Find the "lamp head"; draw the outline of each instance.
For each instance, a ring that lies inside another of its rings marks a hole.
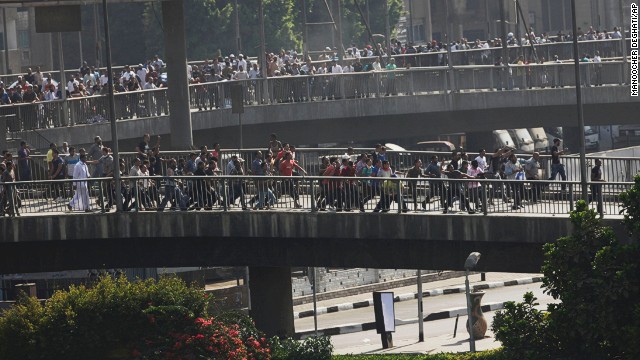
[[[466,270],[471,270],[475,268],[481,256],[482,255],[478,252],[472,252],[468,257],[465,262],[464,266]]]

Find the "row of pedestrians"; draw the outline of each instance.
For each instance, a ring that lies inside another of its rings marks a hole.
[[[538,203],[549,184],[540,163],[540,155],[534,152],[528,160],[519,159],[510,148],[499,149],[489,156],[484,149],[473,160],[464,152],[455,151],[448,162],[432,156],[425,170],[421,159],[415,159],[413,168],[393,169],[384,146],[378,144],[373,152],[356,155],[351,147],[343,156],[322,157],[319,175],[324,178],[312,182],[302,179],[307,173],[304,165],[297,161],[295,147],[281,143],[273,133],[266,150],[255,152],[247,165],[237,152],[223,155],[217,143],[211,151],[205,146],[183,158],[166,157],[160,151],[160,137],[154,147],[149,145],[150,137],[147,133],[136,149],[138,154],[129,164],[122,158],[116,167],[110,149],[102,145],[102,140],[98,136],[88,152],[81,148],[79,156],[71,146],[66,154],[52,144],[48,158],[49,180],[75,179],[74,183],[56,181],[37,185],[48,189],[45,196],[57,203],[66,203],[70,211],[94,209],[92,201],[109,212],[116,203],[116,187],[113,180],[89,180],[97,177],[112,178],[118,170],[122,178],[121,187],[122,208],[128,211],[159,210],[207,210],[237,206],[247,211],[280,207],[302,208],[301,197],[305,197],[306,207],[320,210],[389,212],[395,202],[399,211],[407,212],[412,203],[414,211],[426,210],[438,205],[445,214],[451,211],[457,201],[460,211],[477,213],[501,200],[515,210]],[[3,186],[3,210],[10,215],[24,202],[36,202],[29,191],[15,186]],[[560,162],[559,139],[552,149],[551,179],[559,175],[566,181],[564,167]],[[3,162],[3,183],[16,181],[16,171],[9,152]],[[598,210],[602,213],[601,185],[592,185],[592,192],[598,200]],[[602,181],[601,163],[597,163],[591,181]],[[474,179],[516,180],[488,184]],[[19,162],[29,158],[28,149],[19,153]],[[26,167],[19,167],[21,177],[30,175]],[[74,170],[86,167],[86,171],[81,175]],[[74,199],[67,203],[76,188]],[[561,182],[561,191],[565,191],[565,183]]]

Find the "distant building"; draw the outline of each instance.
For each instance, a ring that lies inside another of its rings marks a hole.
[[[10,7],[4,8],[0,7],[0,73],[4,74],[24,72],[29,67],[41,66],[43,70],[48,70],[52,69],[52,65],[51,34],[39,34],[35,32],[35,12],[33,7],[28,8],[24,7]]]
[[[413,37],[416,44],[425,43],[433,39],[440,41],[453,41],[464,37],[471,41],[478,39],[485,40],[501,36],[499,2],[494,0],[426,0],[422,1],[404,0],[405,23],[401,24],[399,33],[405,35],[408,42],[411,38],[410,26],[413,25]],[[519,2],[527,24],[536,34],[547,33],[552,36],[561,31],[565,34],[571,33],[572,26],[570,0],[528,0]],[[576,0],[576,8],[577,26],[586,31],[591,25],[597,30],[612,31],[614,27],[621,27],[619,2],[610,0]],[[516,34],[516,23],[517,19],[515,2],[504,0],[507,31]],[[625,25],[629,23],[628,13],[631,0],[624,0]],[[519,32],[523,33],[524,29],[521,24]],[[443,35],[451,33],[448,39]]]

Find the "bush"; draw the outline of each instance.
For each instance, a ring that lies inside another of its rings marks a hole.
[[[418,355],[406,354],[381,354],[347,355],[336,355],[331,359],[340,360],[508,360],[513,359],[506,356],[500,348],[496,350],[484,351],[472,353],[444,353],[428,355],[422,354]]]
[[[272,359],[277,360],[327,360],[331,359],[333,348],[329,336],[320,336],[318,337],[309,337],[302,341],[297,341],[290,338],[284,339],[280,339],[277,337],[271,338]]]
[[[560,303],[548,305],[548,313],[543,316],[533,306],[534,298],[529,293],[524,303],[512,304],[494,319],[493,329],[504,348],[504,353],[510,355],[517,354],[520,358],[587,359],[640,359],[640,301],[640,218],[640,175],[637,175],[633,189],[620,195],[625,215],[624,221],[632,241],[619,241],[611,228],[603,226],[595,211],[589,209],[585,201],[579,201],[570,216],[573,224],[573,234],[544,245],[545,259],[542,269],[544,274],[543,285],[545,291]]]
[[[83,286],[72,287],[67,291],[56,292],[44,305],[32,298],[22,297],[13,308],[6,311],[0,319],[0,359],[83,359],[128,358],[153,359],[158,357],[181,359],[196,356],[231,359],[253,358],[258,359],[269,359],[268,341],[261,337],[250,319],[234,315],[234,323],[223,317],[216,319],[208,317],[207,310],[210,300],[201,290],[187,286],[184,282],[175,278],[130,282],[123,278],[102,277],[90,288]]]
[[[534,308],[538,305],[537,300],[531,292],[527,292],[523,297],[523,303],[508,302],[504,305],[504,310],[497,311],[494,317],[492,325],[492,330],[495,334],[495,338],[504,345],[504,354],[514,358],[523,359],[541,359],[550,358],[550,352],[547,344],[552,343],[548,329],[548,323],[543,312]]]

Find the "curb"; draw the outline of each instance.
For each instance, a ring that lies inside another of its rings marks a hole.
[[[533,277],[500,282],[490,282],[473,286],[471,290],[476,291],[502,287],[521,285],[542,282],[542,277]],[[317,314],[319,315],[373,306],[373,299],[367,299],[362,301],[351,303],[345,303],[327,307],[317,307]],[[465,286],[458,286],[449,288],[428,290],[423,292],[423,297],[431,297],[465,292]],[[413,300],[418,298],[418,293],[406,293],[394,296],[394,302]],[[299,312],[294,312],[294,319],[299,319],[314,316],[314,310],[307,310]]]
[[[364,285],[322,293],[317,293],[317,301],[321,301],[342,298],[348,296],[359,295],[365,293],[370,293],[374,291],[383,291],[413,285],[417,283],[417,277],[411,277]],[[423,284],[431,283],[435,281],[446,280],[465,276],[465,271],[445,271],[441,273],[438,272],[423,274],[422,277]],[[313,295],[305,295],[293,298],[293,305],[296,306],[313,303]],[[477,272],[470,272],[470,274],[481,274]]]
[[[331,336],[359,332],[372,330],[376,329],[376,322],[367,322],[369,323],[355,324],[346,324],[341,326],[322,329],[318,329],[318,335]],[[461,315],[466,316],[467,312],[467,307],[461,308],[454,308],[430,314],[424,318],[424,322],[446,319],[455,317]],[[488,312],[503,309],[506,302],[498,302],[496,303],[489,303],[482,306],[482,312]],[[315,330],[311,329],[295,333],[294,338],[298,340],[303,340],[309,337],[315,336]],[[409,320],[395,319],[396,326],[406,325],[418,323],[416,319]]]

